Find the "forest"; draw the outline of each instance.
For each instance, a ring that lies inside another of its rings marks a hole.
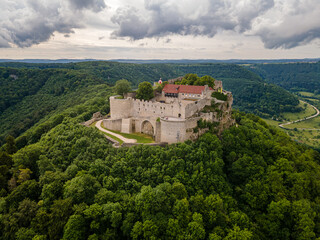
[[[85,127],[79,124],[85,114],[91,111],[92,100],[72,108],[62,114],[63,121],[44,134],[34,143],[18,149],[14,138],[8,137],[0,155],[0,227],[1,239],[227,239],[314,239],[320,235],[320,156],[318,152],[293,142],[285,133],[270,126],[256,116],[239,112],[233,114],[237,124],[224,132],[220,138],[209,132],[194,142],[189,141],[164,147],[142,146],[116,149],[112,147],[97,129]],[[105,101],[95,102],[96,109],[105,109]],[[76,112],[80,107],[84,113]]]
[[[320,236],[320,153],[293,141],[282,131],[268,125],[257,116],[237,111],[232,112],[236,124],[218,136],[209,131],[197,140],[161,147],[141,145],[129,148],[114,148],[97,129],[80,125],[98,111],[104,114],[109,112],[108,98],[113,92],[112,83],[97,73],[93,75],[85,67],[81,69],[24,67],[20,68],[0,68],[1,86],[5,95],[0,116],[3,141],[0,151],[0,239],[202,239],[220,240],[243,239],[315,239]],[[256,75],[237,65],[214,65],[216,72],[225,72],[215,78],[220,79],[224,76],[240,84],[242,80],[236,77],[236,68],[247,74],[243,79],[253,99],[261,94],[254,92],[250,83],[255,83],[263,89],[266,83]],[[191,66],[198,75],[204,74],[207,66]],[[276,93],[280,87],[268,85]],[[271,92],[261,90],[267,99]],[[183,75],[181,67],[178,76]]]
[[[319,95],[320,83],[320,61],[315,63],[306,63],[268,64],[257,64],[249,65],[248,69],[257,74],[267,81],[274,84],[278,85],[288,90],[293,91],[305,91],[314,93]]]

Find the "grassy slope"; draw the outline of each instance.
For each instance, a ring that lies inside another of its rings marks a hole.
[[[318,117],[285,126],[287,130],[282,130],[286,132],[292,139],[300,143],[305,144],[314,148],[320,149],[320,117]],[[304,118],[312,115],[316,112],[310,105],[306,105],[308,106],[301,112],[297,114],[291,113],[283,113],[283,118],[287,120],[281,122],[291,121]],[[309,92],[305,92],[303,96],[309,96],[304,98],[305,101],[309,101],[314,105],[319,108],[319,100],[315,99],[316,95]],[[279,123],[282,123],[271,119],[264,119],[267,123],[278,128]],[[299,104],[304,107],[304,102]],[[312,99],[307,98],[312,96]],[[313,129],[315,130],[308,130]]]
[[[309,104],[305,105],[306,104],[302,102],[301,101],[299,105],[303,110],[303,111],[296,113],[287,112],[283,113],[283,115],[284,119],[288,119],[292,121],[294,121],[299,119],[303,119],[303,118],[311,116],[316,113],[315,109],[311,106]]]

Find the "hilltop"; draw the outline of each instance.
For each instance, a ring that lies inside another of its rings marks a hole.
[[[16,133],[15,138],[8,137],[0,151],[0,234],[3,239],[139,239],[157,238],[165,239],[182,237],[186,239],[230,239],[234,238],[253,239],[313,239],[320,234],[319,188],[320,174],[320,153],[293,141],[285,133],[270,126],[255,115],[237,112],[232,113],[236,124],[223,132],[219,138],[210,130],[196,141],[188,141],[163,147],[141,145],[128,148],[115,149],[96,128],[83,126],[79,123],[90,119],[92,114],[99,111],[106,115],[109,111],[109,98],[113,93],[110,79],[101,76],[103,67],[112,77],[113,67],[100,62],[96,74],[92,74],[95,63],[82,63],[77,69],[1,68],[1,88],[6,90],[6,99],[1,116],[3,134]],[[255,83],[259,86],[266,84],[263,80],[239,66],[228,65],[206,66],[191,66],[202,75],[206,68],[216,72],[221,71],[219,78],[224,75],[240,83],[242,78],[237,78],[235,69],[246,74],[247,84]],[[124,64],[113,63],[118,68],[134,70],[135,65],[128,67]],[[176,66],[176,72],[188,71],[188,66]],[[139,65],[145,72],[148,65]],[[173,72],[171,65],[163,67]]]

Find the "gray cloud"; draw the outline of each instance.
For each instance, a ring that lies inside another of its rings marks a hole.
[[[118,24],[118,29],[111,34],[115,38],[129,37],[132,41],[145,38],[152,38],[167,37],[171,35],[185,35],[214,37],[219,31],[233,31],[241,34],[259,36],[263,42],[266,48],[291,48],[308,43],[315,39],[320,37],[320,20],[319,16],[320,8],[320,4],[319,0],[310,0],[306,1],[300,0],[293,1],[289,0],[240,0],[236,1],[232,0],[200,0],[196,1],[152,0],[145,0],[144,8],[139,10],[131,7],[119,8],[117,12],[112,18],[113,23]]]
[[[145,0],[145,12],[140,12],[134,8],[120,8],[111,20],[119,25],[119,29],[113,32],[113,37],[129,37],[134,40],[145,38],[158,37],[166,36],[171,34],[188,35],[192,35],[196,36],[201,35],[212,37],[219,31],[224,30],[235,30],[244,31],[251,27],[251,22],[255,17],[269,9],[273,6],[273,0],[256,0],[246,1],[244,5],[233,3],[236,1],[221,1],[223,0],[210,1],[200,0],[191,4],[191,11],[187,12],[177,6],[176,1],[166,0]],[[180,2],[178,3],[183,6],[184,4]]]
[[[76,9],[81,9],[79,10],[85,9],[89,9],[95,12],[98,12],[102,10],[106,7],[104,0],[69,0],[70,3],[72,7],[73,7]]]
[[[92,0],[84,2],[80,0],[76,6],[74,1],[70,0],[70,4],[57,0],[33,0],[28,1],[18,0],[14,3],[8,0],[3,0],[4,2],[0,11],[0,37],[2,44],[0,45],[5,47],[12,43],[19,47],[27,47],[47,41],[56,32],[62,33],[67,36],[75,31],[73,29],[84,27],[84,23],[81,21],[83,13],[79,10],[87,9],[91,11],[99,11],[105,7],[103,0]],[[78,11],[74,12],[75,7]]]
[[[320,20],[319,16],[320,10],[320,3],[318,0],[314,0],[306,1],[299,0],[294,2],[289,2],[282,7],[286,8],[288,13],[278,12],[273,15],[274,19],[277,19],[276,23],[270,23],[270,21],[266,21],[262,20],[255,29],[254,34],[258,35],[263,42],[265,47],[272,49],[279,48],[283,48],[288,49],[307,44],[315,39],[320,38]]]
[[[10,48],[10,46],[8,42],[0,36],[0,48]]]
[[[148,32],[148,25],[146,21],[139,16],[137,8],[129,7],[127,8],[120,8],[117,10],[117,14],[112,17],[111,19],[112,21],[120,26],[120,28],[112,33],[113,38],[114,37],[126,37],[128,36],[134,40],[141,39],[147,36]]]

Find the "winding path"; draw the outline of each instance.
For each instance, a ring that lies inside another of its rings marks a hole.
[[[301,100],[301,102],[308,104],[313,107],[316,111],[316,114],[313,115],[302,119],[294,120],[296,121],[291,121],[286,123],[280,124],[279,125],[280,128],[287,129],[283,126],[287,125],[300,122],[311,119],[317,117],[320,113],[319,109],[318,109],[313,105]],[[299,128],[297,129],[304,130],[320,130],[320,129],[313,129],[303,128]]]
[[[125,143],[135,143],[138,141],[135,139],[130,139],[126,138],[119,134],[115,133],[112,132],[105,129],[101,127],[102,120],[100,120],[96,122],[95,127],[96,127],[101,131],[107,133],[116,137],[123,141]]]

